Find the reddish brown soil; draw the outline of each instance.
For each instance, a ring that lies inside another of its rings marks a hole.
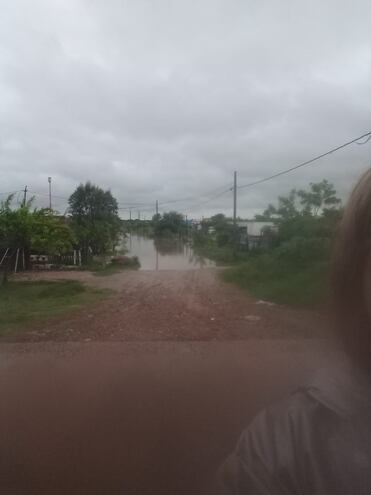
[[[97,287],[114,289],[117,293],[106,301],[87,307],[73,314],[53,319],[45,323],[33,325],[30,331],[17,335],[16,340],[30,341],[111,340],[117,341],[192,340],[204,341],[259,338],[308,337],[323,336],[323,320],[320,314],[313,311],[295,310],[287,307],[270,305],[259,302],[234,286],[221,282],[216,268],[190,271],[153,271],[125,272],[107,277],[97,277],[87,272],[44,273],[28,275],[27,278],[58,279],[73,278]]]

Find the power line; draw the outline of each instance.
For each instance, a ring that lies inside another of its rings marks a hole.
[[[227,193],[231,191],[231,187],[227,187],[229,188],[224,190],[223,191],[216,195],[204,201],[199,203],[192,206],[187,209],[187,212],[189,212],[194,209],[204,205],[205,204],[209,203],[215,199],[216,199]]]
[[[239,189],[254,186],[273,179],[278,177],[289,173],[295,170],[310,164],[326,156],[331,154],[352,144],[355,143],[362,145],[367,143],[371,138],[371,131],[366,133],[339,146],[319,155],[318,155],[311,159],[272,175],[259,180],[242,185],[237,187]],[[362,143],[356,143],[361,139],[366,138],[367,136],[367,140]]]
[[[356,144],[361,145],[363,145],[367,143],[371,138],[371,134],[370,134],[365,141],[360,143],[357,141],[356,140]]]
[[[193,196],[189,196],[184,198],[180,198],[172,200],[161,202],[158,204],[161,206],[169,204],[181,202],[185,202],[197,200],[194,195]],[[208,196],[211,194],[218,193],[220,190],[225,188],[225,185],[221,186],[217,187],[219,188],[214,189],[203,194],[201,197]]]

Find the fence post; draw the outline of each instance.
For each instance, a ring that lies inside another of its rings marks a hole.
[[[9,250],[9,248],[6,248],[5,252],[0,262],[0,266],[1,266],[7,255]]]
[[[82,264],[82,261],[81,250],[78,251],[79,257],[79,266],[83,265]]]
[[[19,256],[19,248],[18,248],[16,253],[16,257],[15,266],[14,272],[17,273],[18,262]]]
[[[75,249],[73,252],[73,263],[75,267],[77,263],[76,251]]]

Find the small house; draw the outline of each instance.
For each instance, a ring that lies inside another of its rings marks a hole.
[[[271,234],[276,231],[276,226],[273,222],[267,221],[245,220],[237,221],[239,237],[239,244],[245,246],[249,249],[261,248],[268,247],[269,243],[271,239]]]

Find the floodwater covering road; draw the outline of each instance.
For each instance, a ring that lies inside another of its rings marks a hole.
[[[213,262],[204,257],[199,255],[195,252],[190,244],[180,239],[153,239],[146,237],[132,234],[127,237],[124,247],[128,250],[128,256],[138,256],[141,265],[140,270],[189,270],[207,267],[214,266]]]
[[[34,325],[12,342],[1,342],[0,347],[0,492],[5,494],[52,495],[79,494],[100,495],[155,495],[211,494],[211,479],[221,461],[233,447],[240,431],[263,406],[287,394],[308,378],[311,372],[338,354],[322,337],[323,321],[318,313],[271,305],[256,300],[233,286],[221,283],[217,267],[192,270],[126,271],[107,277],[97,277],[87,272],[33,274],[31,278],[55,279],[74,278],[94,286],[115,289],[115,294],[107,300],[64,317]]]

